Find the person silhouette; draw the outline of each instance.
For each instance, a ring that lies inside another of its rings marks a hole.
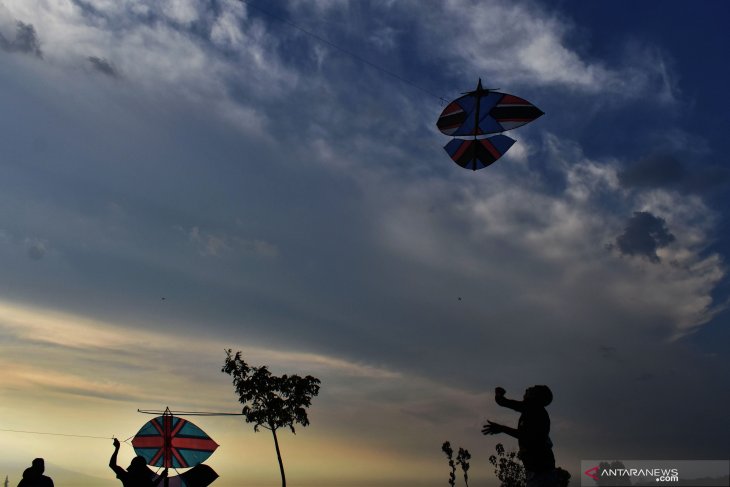
[[[551,390],[545,385],[536,385],[526,389],[522,401],[512,400],[505,397],[506,390],[501,387],[495,388],[495,402],[500,406],[512,409],[521,413],[517,429],[511,428],[488,420],[481,432],[486,435],[504,433],[517,438],[519,447],[518,456],[524,465],[527,483],[527,487],[553,487],[559,485],[555,467],[555,460],[549,435],[550,429],[550,419],[545,407],[552,402],[553,396]]]
[[[54,483],[50,477],[44,475],[45,467],[44,458],[35,458],[32,462],[31,467],[27,468],[23,473],[23,477],[17,487],[54,487]]]
[[[153,473],[146,467],[147,463],[145,458],[141,456],[134,457],[126,470],[117,465],[117,457],[120,447],[120,443],[118,439],[114,438],[113,443],[115,449],[109,461],[109,467],[115,472],[117,477],[122,483],[124,487],[156,487],[168,474],[168,468],[164,469],[163,473],[156,479],[152,481]]]

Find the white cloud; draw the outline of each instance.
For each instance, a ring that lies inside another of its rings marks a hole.
[[[555,311],[552,306],[579,295],[586,308],[628,310],[637,320],[634,326],[652,329],[660,323],[667,338],[709,321],[721,309],[713,305],[711,292],[727,272],[719,255],[705,252],[715,228],[714,214],[699,199],[661,191],[625,191],[618,183],[619,162],[612,160],[591,160],[574,144],[547,136],[545,143],[550,155],[545,161],[564,178],[564,188],[556,193],[551,183],[522,168],[507,176],[495,170],[487,180],[430,181],[415,187],[399,188],[398,204],[382,218],[382,236],[384,245],[423,266],[453,271],[482,278],[485,286],[496,285],[525,297],[538,296],[546,318]],[[665,220],[676,241],[659,251],[660,263],[652,263],[608,251],[634,211],[648,211]],[[610,326],[610,318],[604,315],[594,326]],[[595,294],[585,293],[588,289],[601,290]],[[515,320],[530,320],[529,315]]]
[[[220,47],[237,50],[246,44],[247,39],[240,27],[246,15],[245,8],[241,2],[224,2],[222,12],[214,22],[211,31],[211,40]],[[261,55],[257,53],[256,58]]]
[[[160,3],[160,7],[163,13],[169,18],[181,24],[189,24],[199,19],[200,15],[199,11],[201,6],[197,0],[164,0]]]
[[[521,84],[532,86],[557,85],[593,94],[598,93],[629,96],[658,92],[660,101],[674,101],[674,80],[665,58],[658,50],[636,45],[626,45],[622,64],[612,65],[596,59],[589,59],[580,49],[576,49],[570,36],[575,27],[569,19],[552,12],[534,2],[499,2],[477,3],[466,0],[448,0],[442,9],[429,15],[428,29],[431,49],[439,53],[452,71],[473,76],[476,72],[491,79],[488,83]]]
[[[107,322],[80,315],[49,309],[39,309],[7,301],[0,301],[0,333],[5,337],[4,349],[8,364],[14,363],[12,372],[0,384],[16,386],[26,379],[38,384],[76,389],[93,389],[93,384],[107,384],[104,388],[109,393],[123,386],[119,378],[105,382],[100,377],[99,370],[87,370],[78,365],[85,360],[107,361],[105,366],[112,366],[114,361],[122,360],[125,368],[151,369],[162,373],[168,365],[149,359],[185,350],[185,362],[190,364],[187,377],[216,373],[215,367],[208,372],[192,370],[202,362],[223,362],[223,350],[231,345],[216,339],[197,335],[169,333],[152,330],[134,329],[123,323]],[[244,359],[253,365],[271,364],[275,370],[307,374],[319,373],[345,381],[357,378],[389,380],[402,379],[401,374],[377,365],[358,363],[334,356],[314,353],[263,347],[250,343],[235,350],[242,350]],[[54,347],[63,353],[71,351],[79,363],[67,357],[64,367],[58,369],[56,375],[48,375],[42,380],[41,370],[46,360],[55,356]],[[25,353],[16,357],[18,350],[26,350],[30,348],[46,349],[48,359],[34,361],[31,354]],[[137,378],[128,377],[122,382],[129,387],[136,383]],[[109,377],[126,377],[115,372]],[[150,380],[156,373],[145,374]]]
[[[239,92],[246,91],[252,93],[252,97],[276,93],[296,83],[296,75],[278,60],[275,41],[260,22],[250,21],[241,2],[231,1],[223,2],[218,16],[212,16],[212,11],[191,0],[170,0],[140,11],[146,4],[135,2],[87,2],[93,9],[90,13],[70,0],[56,2],[38,2],[8,1],[0,17],[7,23],[12,19],[25,19],[36,28],[46,62],[62,70],[77,70],[85,64],[90,56],[105,60],[114,65],[135,88],[142,88],[155,99],[182,97],[197,103],[204,101],[243,129],[261,133],[259,127],[265,117],[241,97],[234,101],[230,94],[232,84]],[[145,22],[146,16],[158,16],[169,21]],[[189,27],[194,21],[200,23],[196,31]]]

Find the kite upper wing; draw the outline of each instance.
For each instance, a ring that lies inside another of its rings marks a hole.
[[[508,94],[485,90],[481,92],[471,92],[451,102],[442,112],[437,122],[437,126],[443,134],[453,136],[471,136],[498,133],[515,128],[530,122],[544,114],[540,109],[524,99]]]

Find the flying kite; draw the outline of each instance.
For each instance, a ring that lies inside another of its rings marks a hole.
[[[454,162],[467,169],[477,170],[489,166],[509,150],[516,140],[500,133],[529,123],[545,113],[529,102],[516,96],[483,88],[480,78],[476,90],[467,92],[447,105],[437,121],[437,126],[442,133],[455,137],[444,148]],[[473,137],[468,139],[458,137]]]

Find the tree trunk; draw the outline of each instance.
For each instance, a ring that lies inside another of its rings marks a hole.
[[[279,464],[282,481],[282,487],[286,487],[286,479],[280,450],[276,433],[276,431],[273,427],[271,430],[274,438],[275,445],[277,457]]]

